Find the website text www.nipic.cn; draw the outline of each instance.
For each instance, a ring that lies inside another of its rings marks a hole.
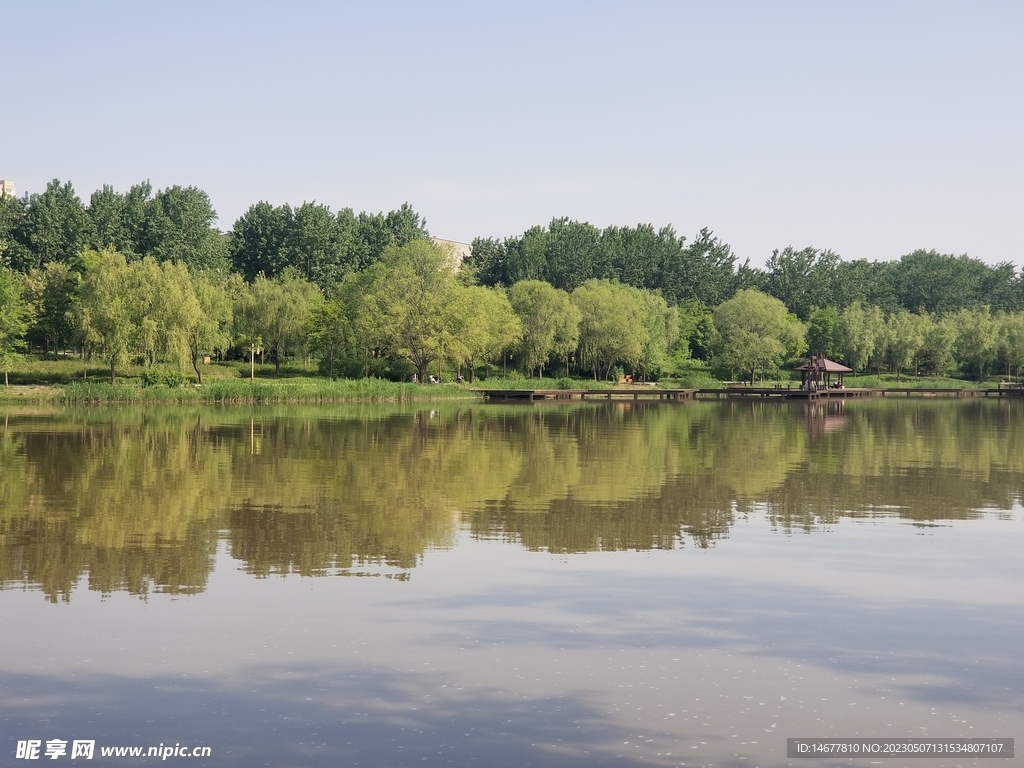
[[[166,759],[170,757],[211,757],[211,748],[207,746],[201,747],[182,746],[179,742],[173,745],[145,746],[102,746],[97,749],[95,740],[86,740],[39,739],[37,740],[18,740],[15,759],[57,759],[63,757],[71,759],[92,759],[98,754],[103,757],[144,757]]]

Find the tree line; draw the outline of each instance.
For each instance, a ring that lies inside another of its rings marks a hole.
[[[332,212],[326,205],[252,205],[227,234],[215,229],[216,214],[202,189],[175,186],[155,192],[147,181],[119,194],[106,185],[83,204],[70,184],[53,180],[42,194],[0,198],[0,352],[6,372],[14,351],[28,342],[52,353],[70,348],[108,364],[113,381],[119,364],[177,362],[202,378],[201,359],[208,356],[243,356],[259,346],[278,367],[289,358],[316,359],[325,375],[428,379],[435,363],[472,380],[478,370],[510,365],[528,375],[581,374],[604,380],[621,371],[642,378],[676,375],[703,365],[728,378],[774,372],[813,350],[860,370],[942,374],[958,370],[980,378],[996,369],[1014,375],[1024,361],[1024,282],[1012,264],[987,265],[974,258],[918,250],[895,261],[844,261],[832,251],[786,248],[774,252],[763,270],[739,263],[729,246],[705,228],[690,243],[669,226],[597,227],[563,218],[504,240],[477,238],[465,263],[430,241],[425,220],[407,204],[387,213]]]
[[[635,287],[659,291],[673,306],[694,300],[712,308],[744,288],[754,288],[779,299],[802,320],[808,320],[812,309],[832,306],[840,310],[854,303],[879,306],[886,315],[900,309],[942,314],[987,305],[994,311],[1024,311],[1024,279],[1010,262],[992,266],[966,255],[940,254],[933,250],[917,250],[894,261],[844,260],[832,251],[813,248],[775,250],[762,269],[738,262],[730,247],[705,228],[689,243],[669,226],[656,229],[651,225],[600,229],[588,223],[555,218],[547,227],[535,226],[510,239],[480,238],[474,239],[471,265],[482,284],[509,286],[522,279],[542,279],[568,292],[592,278],[616,280]]]

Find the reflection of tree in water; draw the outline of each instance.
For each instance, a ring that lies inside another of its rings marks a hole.
[[[1017,427],[1022,416],[1022,403],[886,401],[846,408],[844,430],[820,437],[801,469],[788,475],[785,482],[766,496],[772,522],[786,528],[805,528],[837,522],[840,518],[885,514],[915,521],[966,519],[978,516],[985,509],[1011,509],[1024,495],[1024,435]]]
[[[165,541],[158,536],[149,543],[127,541],[118,548],[79,542],[70,521],[48,521],[22,517],[0,522],[0,583],[19,582],[36,584],[53,603],[62,598],[66,601],[82,576],[87,575],[89,588],[107,594],[120,590],[143,597],[152,592],[178,594],[195,594],[203,591],[212,568],[217,539],[217,529],[206,521],[198,521],[189,527],[183,538]]]
[[[106,593],[122,589],[141,596],[155,590],[188,594],[204,589],[216,546],[217,510],[226,501],[215,481],[226,468],[204,441],[202,421],[185,412],[172,419],[121,415],[96,411],[81,421],[47,418],[7,419],[7,430],[0,439],[3,482],[0,491],[0,583],[12,581],[36,584],[52,599],[67,597],[84,573],[91,588]]]
[[[563,407],[318,408],[73,411],[57,416],[11,415],[0,435],[0,583],[36,586],[52,599],[66,598],[82,579],[97,591],[194,593],[205,588],[219,536],[227,537],[228,552],[251,574],[292,573],[315,575],[371,564],[412,569],[430,548],[450,546],[460,521],[475,535],[560,553],[676,547],[688,539],[702,548],[727,535],[736,515],[765,505],[774,525],[810,529],[850,516],[892,514],[919,521],[971,517],[982,507],[1009,509],[1022,498],[1024,437],[1019,429],[1024,403],[885,401],[847,405],[842,416],[759,402],[677,404],[625,403]]]
[[[787,473],[801,461],[806,437],[789,410],[757,404],[676,406],[629,403],[562,413],[540,410],[523,417],[529,439],[523,449],[538,457],[575,455],[576,467],[557,467],[547,482],[541,459],[527,462],[533,494],[526,500],[517,490],[522,481],[519,477],[506,497],[492,501],[469,515],[470,529],[477,536],[499,536],[531,548],[561,552],[677,547],[687,536],[703,547],[726,535],[733,522],[733,508],[762,497],[767,490],[783,482]]]

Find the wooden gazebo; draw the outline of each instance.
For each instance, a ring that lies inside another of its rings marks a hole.
[[[844,378],[845,374],[854,372],[851,368],[816,354],[812,354],[808,363],[795,368],[795,370],[800,371],[802,379],[801,388],[812,391],[821,389],[840,388],[844,387]],[[836,374],[836,382],[832,381],[832,374]]]

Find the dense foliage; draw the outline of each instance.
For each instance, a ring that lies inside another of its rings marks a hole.
[[[201,384],[203,358],[269,356],[278,368],[289,358],[318,363],[327,376],[376,376],[402,380],[485,373],[495,364],[531,375],[587,375],[604,380],[626,372],[643,379],[708,370],[729,378],[777,372],[811,350],[842,361],[858,371],[967,375],[980,380],[995,371],[1016,375],[1024,362],[1024,281],[1012,264],[988,265],[974,258],[919,250],[892,261],[844,261],[832,250],[777,249],[761,269],[738,263],[730,247],[705,228],[690,242],[670,226],[598,227],[563,218],[506,239],[476,238],[466,262],[430,240],[423,218],[407,204],[389,213],[357,213],[308,202],[297,207],[255,203],[223,234],[215,228],[216,214],[205,191],[178,185],[154,192],[148,181],[121,193],[106,185],[83,203],[70,184],[53,180],[43,193],[0,199],[0,356],[4,369],[26,343],[53,355],[70,348],[85,358],[103,361],[115,382],[118,365],[165,361],[192,369]]]

